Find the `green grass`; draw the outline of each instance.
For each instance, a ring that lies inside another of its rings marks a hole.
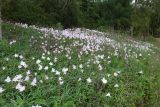
[[[74,47],[72,44],[75,41],[84,42],[77,39],[62,38],[59,40],[50,37],[46,37],[45,40],[39,38],[44,34],[38,31],[27,27],[27,29],[16,26],[12,24],[3,23],[2,30],[3,28],[3,39],[0,43],[0,87],[2,87],[6,90],[2,93],[0,93],[0,107],[30,107],[37,104],[46,107],[159,107],[160,103],[160,61],[159,48],[153,49],[154,53],[149,53],[151,54],[149,57],[147,52],[144,52],[142,57],[134,58],[129,58],[127,63],[123,57],[123,53],[117,57],[112,55],[113,50],[106,45],[104,51],[95,52],[81,55],[81,60],[78,56],[81,46]],[[13,82],[7,83],[3,81],[9,76],[13,79],[16,74],[21,74],[25,77],[27,70],[31,70],[30,81],[22,83],[26,86],[25,91],[19,92],[15,87],[17,84],[17,82]],[[65,55],[69,54],[64,50],[59,48],[57,49],[62,50],[61,53],[57,53],[45,54],[45,56],[50,58],[50,61],[41,59],[41,58],[43,51],[41,47],[41,43],[47,40],[48,45],[47,50],[53,52],[57,47],[61,45],[66,48],[71,48],[69,55],[73,58],[70,61]],[[67,74],[65,75],[61,73],[60,75],[63,79],[64,83],[60,86],[58,79],[60,77],[51,72],[51,69],[54,68],[60,72],[65,66],[69,69]],[[19,58],[15,58],[13,54],[19,54],[24,56],[24,60],[27,64],[28,68],[19,69],[18,66],[21,60]],[[100,63],[103,67],[102,71],[99,70],[97,64],[94,64],[92,60],[94,60],[96,55],[104,55],[105,55],[103,59],[99,59]],[[45,70],[39,71],[35,63],[38,58],[43,62],[43,66],[48,66],[49,66],[49,70]],[[30,85],[31,81],[35,77],[35,73],[37,73],[38,84],[34,87]],[[71,69],[73,64],[77,66],[83,63],[83,74],[79,67],[75,70]],[[108,84],[103,84],[101,80],[104,76],[108,80]],[[8,43],[12,40],[16,40],[17,42],[11,46]],[[121,73],[116,77],[112,75],[117,71],[121,71]],[[86,80],[89,76],[92,80],[92,83],[87,83]],[[111,64],[108,64],[107,57],[110,56]],[[109,91],[111,93],[111,97],[107,97],[106,95]],[[50,68],[49,61],[55,63]],[[49,76],[49,80],[45,80],[45,75]],[[113,86],[117,83],[120,87],[116,88]],[[56,47],[51,49],[48,47],[52,45]],[[86,63],[89,59],[91,60],[89,64]],[[58,58],[57,62],[54,62],[55,58]],[[108,74],[111,74],[111,77],[107,77]],[[38,82],[43,79],[43,83]],[[142,70],[143,74],[138,73]],[[78,81],[79,77],[83,80]],[[6,61],[6,58],[9,58],[9,61]],[[5,70],[1,69],[5,66]],[[35,37],[31,39],[32,36]],[[34,57],[36,59],[31,59]]]

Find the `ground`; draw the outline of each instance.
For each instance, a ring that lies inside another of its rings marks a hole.
[[[160,54],[159,56],[160,49],[157,45],[153,45],[154,40],[150,43],[118,35],[111,35],[108,33],[101,32],[94,30],[76,28],[76,29],[57,30],[50,28],[43,28],[16,23],[17,24],[3,23],[3,39],[0,43],[0,107],[32,107],[36,106],[49,107],[158,107],[160,103],[160,68],[159,70],[160,62]]]

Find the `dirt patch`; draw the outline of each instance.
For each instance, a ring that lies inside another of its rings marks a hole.
[[[156,38],[156,39],[160,44],[160,38]]]

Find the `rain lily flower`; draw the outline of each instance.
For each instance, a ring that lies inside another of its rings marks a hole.
[[[59,77],[59,83],[61,86],[64,82],[62,79],[62,77]]]
[[[20,67],[21,66],[25,68],[29,67],[28,66],[24,61],[21,61],[20,63]]]
[[[51,58],[47,57],[47,60],[50,61],[50,59]]]
[[[109,93],[106,94],[107,97],[111,97],[111,94]]]
[[[114,75],[116,78],[118,75],[118,73],[115,72]]]
[[[90,77],[87,79],[88,84],[89,83],[93,82],[92,81]]]
[[[40,64],[41,62],[42,61],[38,59],[36,62],[36,64]]]
[[[37,79],[35,77],[31,83],[32,86],[36,86],[37,84]]]
[[[20,74],[16,75],[12,80],[12,81],[17,82],[17,81],[21,81],[22,77],[22,75]]]
[[[143,74],[143,73],[142,69],[140,72],[139,70],[139,74]]]
[[[76,68],[76,65],[72,65],[72,67],[75,71]]]
[[[16,58],[20,55],[17,54],[15,54],[14,57]]]
[[[24,80],[25,81],[29,81],[30,77],[29,79],[29,76],[26,76]]]
[[[42,55],[42,57],[40,58],[45,59],[46,57]]]
[[[9,61],[9,58],[5,58],[6,61]]]
[[[21,85],[21,83],[19,83],[16,85],[16,89],[20,91],[21,92],[23,92],[25,90],[25,86]]]
[[[31,106],[33,107],[41,107],[43,106],[39,106],[38,104],[36,105]]]
[[[80,63],[79,68],[81,68],[82,70],[83,66],[82,63],[81,65]]]
[[[68,68],[63,68],[62,71],[65,75],[66,74],[68,70]]]
[[[49,68],[48,66],[44,66],[46,67],[43,69],[47,71]]]
[[[120,86],[117,84],[115,84],[114,87],[117,88]]]
[[[81,81],[83,79],[79,78],[78,81]]]
[[[60,75],[60,72],[58,71],[56,71],[56,75]]]
[[[6,68],[7,67],[2,67],[2,70],[5,70]]]
[[[31,71],[29,70],[25,73],[28,75],[32,74],[31,73]]]
[[[108,82],[104,77],[102,80],[103,84],[106,84]]]
[[[56,72],[56,71],[53,67],[51,71],[52,72]]]
[[[39,64],[38,65],[38,69],[40,72],[43,68],[43,66]]]
[[[49,78],[46,74],[45,76],[45,80],[48,80]]]
[[[5,82],[9,83],[10,81],[11,83],[11,78],[8,76],[5,80]]]
[[[4,90],[1,86],[0,88],[0,92],[1,94]]]
[[[51,62],[48,64],[51,66],[54,64]]]
[[[18,57],[21,59],[25,58],[21,55]]]

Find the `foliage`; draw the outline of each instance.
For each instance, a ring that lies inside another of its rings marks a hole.
[[[144,36],[151,35],[159,36],[159,32],[156,30],[159,28],[160,24],[160,16],[159,12],[160,10],[159,6],[160,4],[159,0],[135,0],[135,2],[132,1],[134,0],[2,0],[2,11],[3,19],[11,20],[13,21],[31,24],[34,24],[44,26],[56,26],[57,23],[61,23],[64,27],[64,28],[73,27],[82,27],[80,26],[91,28],[96,28],[100,26],[108,26],[112,27],[117,30],[129,30],[130,28],[134,28],[134,34],[137,35],[139,34]]]
[[[5,88],[4,92],[0,94],[0,106],[4,106],[11,107],[9,106],[17,107],[30,106],[38,104],[44,107],[70,107],[74,106],[79,107],[86,107],[90,106],[95,107],[124,107],[122,106],[130,107],[134,107],[138,106],[145,107],[158,107],[160,102],[159,97],[160,80],[159,65],[159,58],[160,60],[159,52],[153,49],[151,52],[137,51],[138,47],[134,48],[130,48],[129,45],[123,49],[118,51],[118,56],[114,53],[113,49],[106,45],[103,45],[104,49],[103,51],[93,52],[89,52],[89,54],[83,53],[80,60],[77,56],[80,52],[81,44],[85,45],[86,44],[84,40],[75,39],[66,37],[67,38],[54,38],[55,35],[45,34],[39,31],[35,30],[31,28],[23,28],[10,24],[3,24],[3,30],[4,40],[0,42],[0,46],[2,45],[0,52],[1,57],[0,60],[0,76],[1,74],[0,83],[0,87]],[[28,70],[31,70],[30,78],[29,82],[22,82],[27,87],[23,92],[19,92],[15,87],[17,83],[15,82],[6,83],[4,80],[9,76],[12,78],[18,74],[21,74],[25,77]],[[54,61],[56,57],[58,62],[54,62],[52,67],[56,69],[61,72],[62,67],[67,67],[69,70],[65,76],[65,74],[57,75],[50,69],[50,65],[47,63]],[[105,56],[101,59],[99,64],[103,66],[103,70],[101,72],[95,63],[91,60],[93,56],[100,56]],[[39,71],[35,63],[37,59],[40,59],[45,66],[49,66],[48,70],[42,69],[44,70]],[[23,68],[19,69],[18,66],[20,61],[24,61],[28,64],[28,68]],[[31,82],[36,75],[37,81],[38,82],[36,86],[31,86]],[[101,80],[102,77],[106,77],[108,81],[108,84],[103,84]],[[58,78],[60,76],[63,78],[64,82],[61,86],[59,83]],[[127,51],[127,59],[124,59],[123,52],[126,49],[130,49]],[[49,51],[45,53],[43,50],[44,43],[47,43],[46,48]],[[91,83],[86,83],[86,78],[91,77],[92,81]],[[72,64],[75,64],[77,67],[74,71],[72,68]],[[12,40],[16,40],[16,43],[9,45]],[[90,60],[91,61],[88,68],[86,62]],[[52,53],[58,49],[59,49],[60,53]],[[119,87],[114,87],[115,83],[119,83]],[[115,37],[120,43],[121,39],[116,36]],[[111,97],[105,95],[109,92],[111,93]],[[50,60],[43,59],[43,57],[49,57]],[[137,57],[130,57],[130,55],[137,55]],[[78,67],[81,64],[83,64],[83,68]],[[66,49],[70,49],[68,55]],[[14,57],[16,53],[20,57]],[[78,47],[74,47],[79,43],[80,43]],[[71,55],[71,60],[67,59]],[[45,79],[47,75],[50,79]],[[81,76],[82,81],[78,81]],[[19,59],[22,54],[23,58]],[[93,42],[89,41],[90,45]],[[122,41],[123,45],[126,42]],[[40,80],[44,81],[41,84]],[[71,44],[76,43],[75,46]],[[61,49],[65,49],[62,52]],[[108,63],[109,60],[112,63]],[[110,75],[108,78],[108,73]],[[52,48],[49,46],[53,46]],[[84,70],[83,72],[80,70]],[[60,35],[56,36],[59,37]]]

